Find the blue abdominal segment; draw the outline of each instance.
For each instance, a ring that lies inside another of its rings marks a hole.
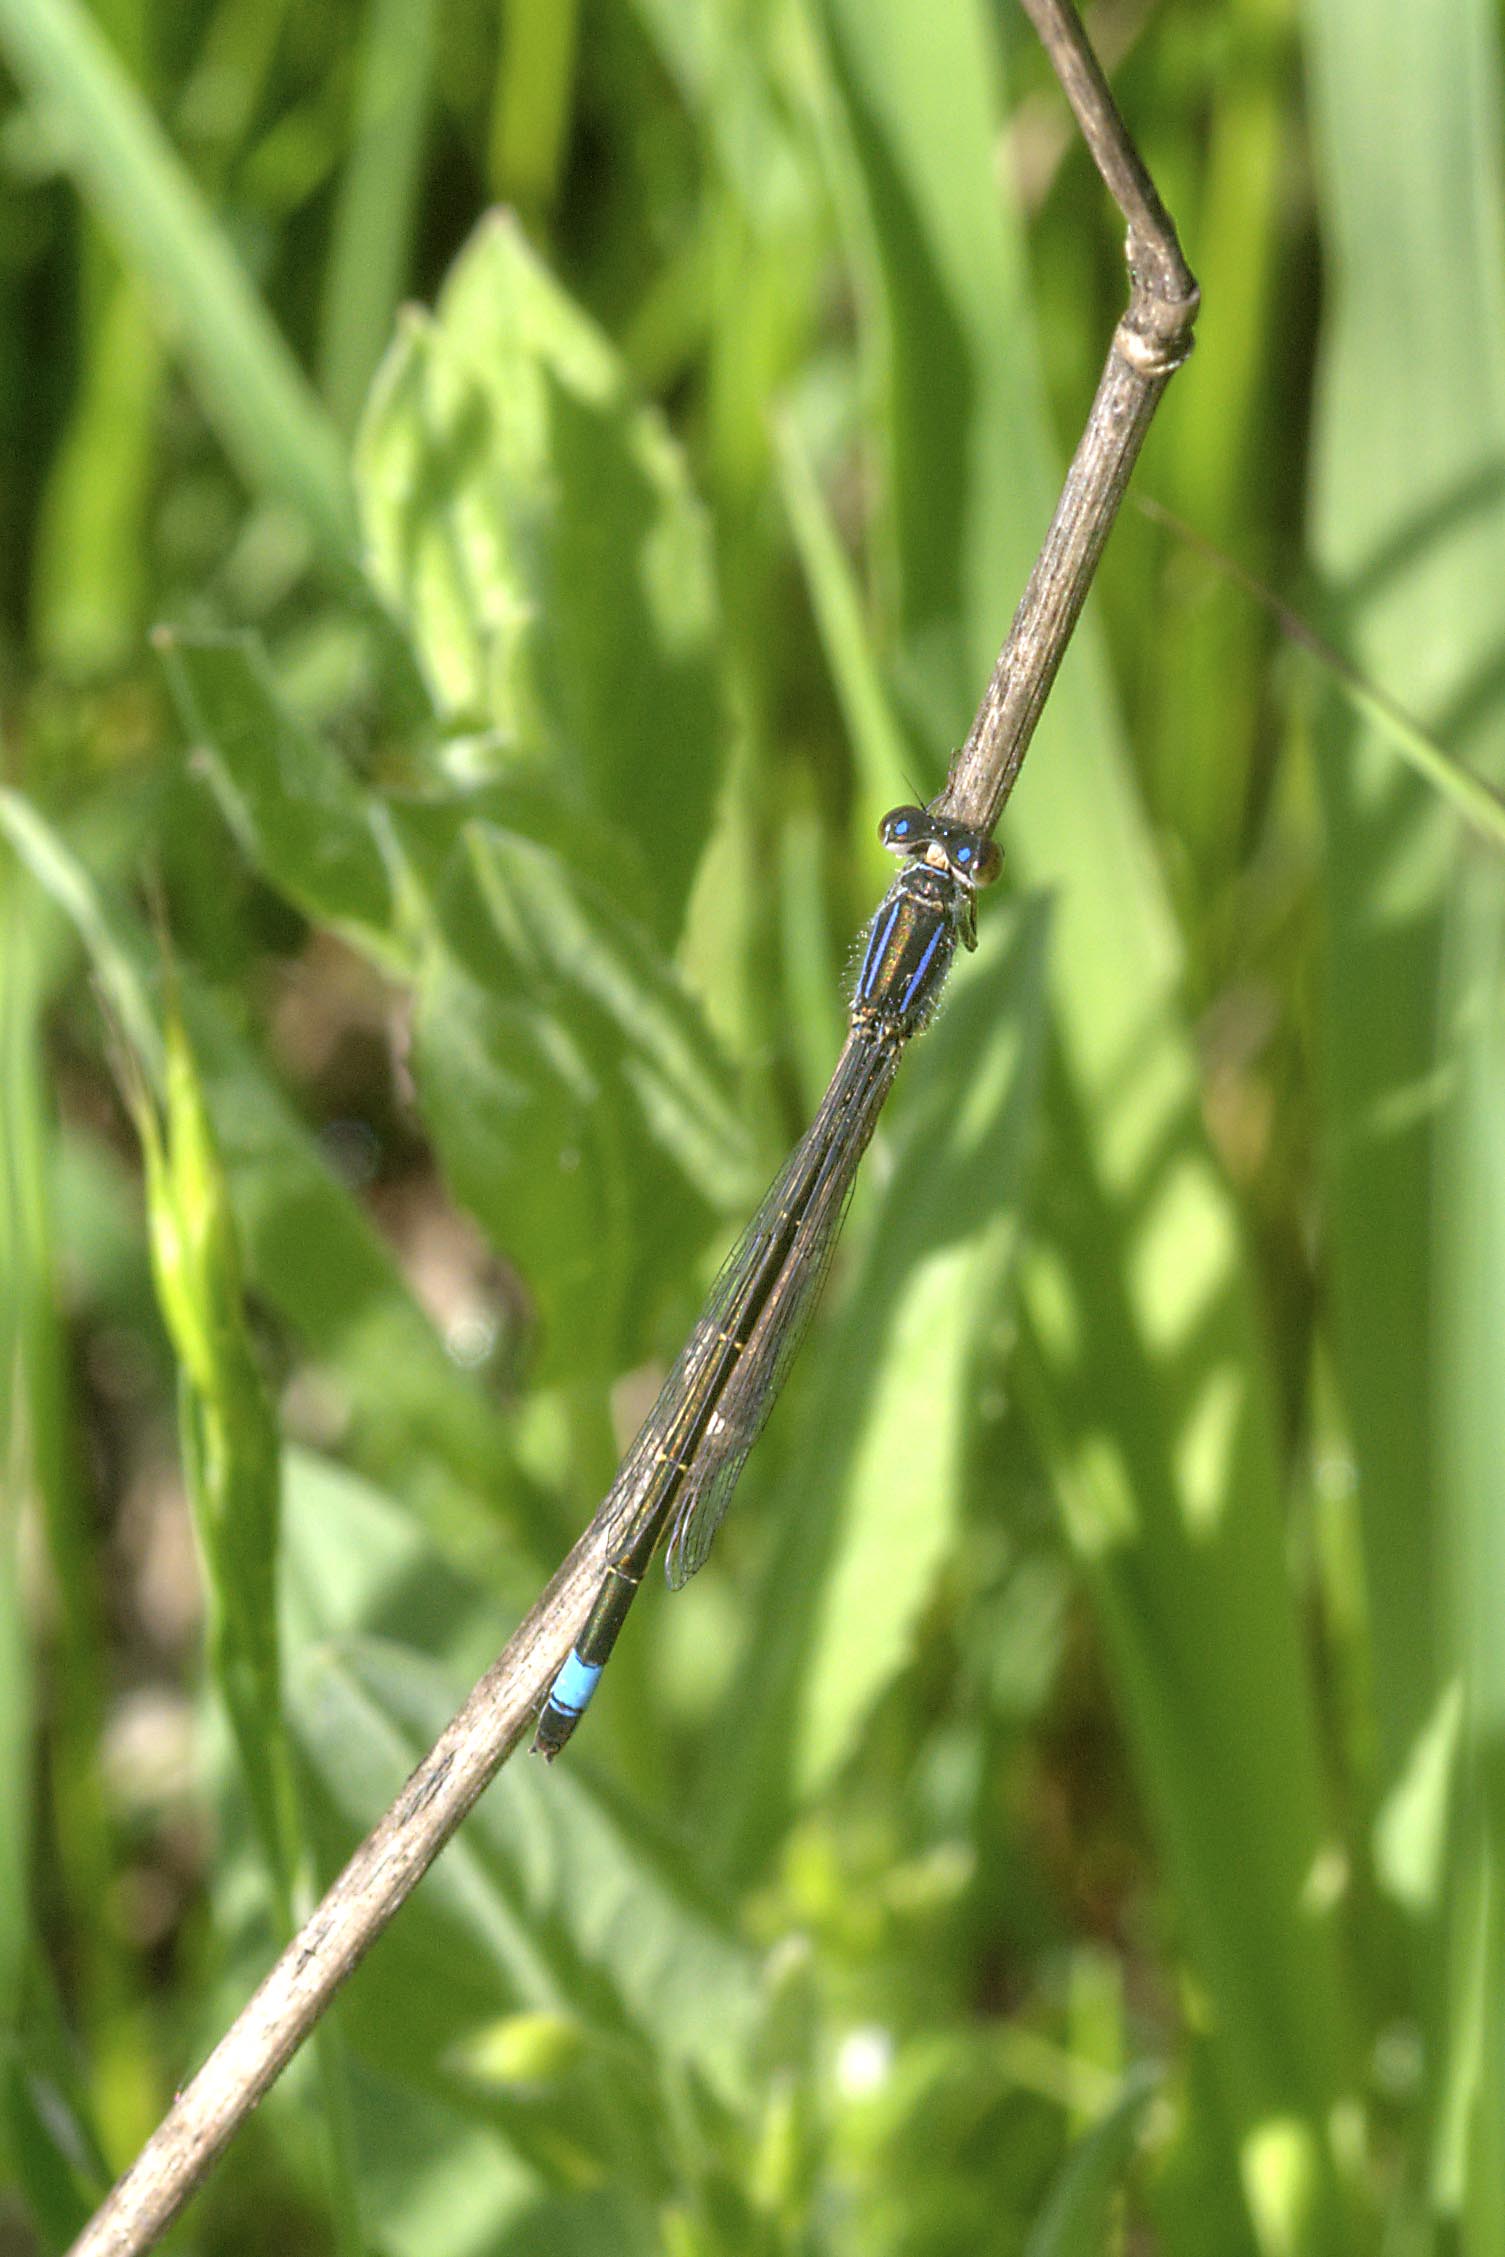
[[[535,1752],[542,1753],[549,1762],[569,1738],[591,1698],[602,1673],[602,1664],[592,1665],[582,1660],[577,1650],[572,1650],[556,1677],[538,1721],[534,1744]]]
[[[582,1661],[577,1651],[572,1651],[556,1679],[550,1695],[551,1703],[577,1718],[588,1705],[602,1672],[601,1665],[592,1665]]]

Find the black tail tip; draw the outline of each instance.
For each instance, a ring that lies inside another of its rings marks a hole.
[[[552,1764],[569,1738],[573,1720],[564,1720],[550,1707],[546,1706],[538,1720],[529,1751],[530,1755],[541,1756],[546,1763]],[[565,1722],[565,1730],[559,1730],[561,1720]]]

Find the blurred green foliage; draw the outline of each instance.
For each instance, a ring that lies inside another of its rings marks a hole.
[[[844,954],[882,879],[876,816],[939,783],[1016,602],[1124,294],[1118,228],[1021,17],[977,0],[331,0],[0,0],[0,703],[0,1539],[0,2239],[61,2248],[255,1983],[289,1918],[371,1824],[598,1499],[723,1250],[822,1088],[839,1033]],[[1170,0],[1093,26],[1205,290],[1197,354],[1166,400],[1090,608],[1004,826],[1010,885],[895,1097],[820,1318],[708,1569],[674,1605],[645,1601],[566,1764],[509,1768],[199,2197],[192,2230],[205,2250],[840,2252],[1505,2252],[1500,1613],[1505,1610],[1505,900],[1490,785],[1505,782],[1505,336],[1498,23],[1484,0]],[[1342,655],[1287,638],[1252,575]]]

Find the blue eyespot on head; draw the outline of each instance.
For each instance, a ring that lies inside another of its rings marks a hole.
[[[934,828],[924,809],[914,806],[903,806],[886,813],[879,826],[880,842],[892,852],[913,853]]]
[[[956,875],[971,887],[987,886],[996,878],[1001,867],[1002,853],[995,842],[960,825],[938,826],[951,868]]]

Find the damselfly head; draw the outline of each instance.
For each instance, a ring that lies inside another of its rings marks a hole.
[[[995,842],[968,827],[939,818],[923,807],[908,804],[890,811],[879,824],[880,842],[889,850],[945,871],[972,888],[994,882],[1001,867],[1002,853]]]

